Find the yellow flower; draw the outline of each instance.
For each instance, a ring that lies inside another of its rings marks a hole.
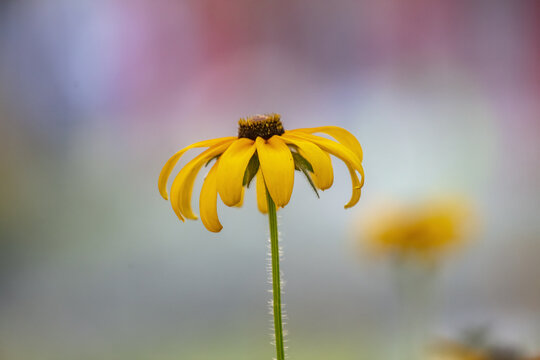
[[[489,360],[490,358],[485,352],[478,350],[473,349],[457,344],[451,343],[443,344],[439,346],[428,356],[428,360]]]
[[[217,197],[218,193],[225,206],[242,206],[244,190],[256,176],[257,197],[258,207],[262,213],[267,213],[266,190],[278,208],[288,204],[293,190],[295,169],[303,172],[315,191],[329,189],[333,182],[333,171],[330,154],[342,160],[348,167],[352,182],[352,196],[345,208],[353,207],[359,200],[364,180],[364,174],[362,166],[362,149],[356,138],[346,130],[335,126],[328,126],[284,131],[279,114],[258,115],[245,119],[240,119],[237,137],[226,137],[198,142],[179,151],[170,158],[164,166],[159,176],[158,187],[163,198],[167,200],[168,196],[166,187],[168,179],[175,166],[184,153],[193,148],[208,148],[184,166],[173,181],[170,194],[172,208],[180,220],[189,219],[198,219],[191,209],[191,199],[195,180],[198,173],[204,165],[216,160],[205,179],[200,194],[199,209],[202,222],[209,231],[218,232],[222,229],[217,213]],[[312,133],[325,133],[337,141],[314,135]]]
[[[472,342],[470,340],[465,343],[462,343],[450,341],[441,341],[432,346],[427,360],[487,360],[504,359],[527,360],[540,360],[539,356],[534,357],[522,355],[524,354],[519,348],[509,347],[499,344],[494,343]]]
[[[473,221],[472,211],[465,201],[455,198],[446,198],[448,199],[433,200],[414,206],[386,206],[380,211],[375,211],[371,218],[366,219],[363,230],[365,237],[375,249],[383,253],[391,253],[400,256],[418,256],[430,259],[459,244],[470,234]]]

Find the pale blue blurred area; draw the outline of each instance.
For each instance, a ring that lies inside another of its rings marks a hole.
[[[271,357],[267,254],[267,219],[257,211],[254,189],[248,190],[242,209],[218,206],[223,232],[210,234],[198,220],[181,223],[157,191],[157,178],[163,164],[175,151],[196,141],[235,134],[238,118],[252,114],[279,112],[287,129],[326,125],[342,126],[355,134],[363,146],[366,183],[360,203],[353,209],[343,210],[351,191],[346,166],[334,158],[335,184],[317,199],[302,177],[297,176],[292,202],[279,213],[284,254],[283,265],[290,359],[389,357],[398,335],[395,331],[396,304],[391,267],[361,254],[357,243],[359,222],[383,198],[409,200],[447,193],[468,196],[479,214],[482,229],[466,250],[444,262],[435,287],[436,311],[432,332],[434,337],[457,336],[465,328],[488,325],[498,340],[540,352],[539,214],[540,195],[539,146],[540,8],[536,2],[474,1],[470,3],[415,1],[405,4],[401,2],[245,1],[47,1],[4,1],[0,6],[0,164],[2,171],[0,227],[0,359],[250,359]],[[197,210],[202,173],[194,189],[193,206]]]

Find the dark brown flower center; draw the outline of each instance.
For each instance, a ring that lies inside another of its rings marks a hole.
[[[239,119],[238,138],[248,138],[254,140],[258,137],[265,139],[270,139],[274,135],[281,135],[284,133],[284,129],[280,119],[280,114],[270,114],[266,115],[257,115],[244,119]]]

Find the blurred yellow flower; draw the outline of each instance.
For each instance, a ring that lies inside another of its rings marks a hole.
[[[444,340],[438,342],[431,346],[427,360],[500,360],[504,359],[513,360],[540,360],[540,356],[527,356],[522,349],[498,343],[492,343],[485,338],[483,333],[470,333],[473,335],[480,335],[483,337],[464,339],[465,341],[459,342]]]
[[[399,257],[418,257],[432,259],[461,243],[470,233],[474,222],[471,209],[468,203],[462,199],[456,197],[430,201],[414,206],[385,206],[383,210],[375,211],[372,216],[367,218],[363,226],[364,237],[369,243],[370,247],[379,253],[394,254]]]
[[[263,213],[267,213],[266,189],[277,207],[283,207],[289,203],[293,188],[295,169],[303,172],[315,191],[329,189],[333,182],[333,170],[329,154],[341,159],[348,167],[352,183],[352,196],[345,208],[353,207],[359,200],[364,180],[364,172],[362,166],[362,149],[357,139],[347,130],[333,126],[300,129],[285,131],[278,114],[258,115],[239,121],[238,136],[220,138],[198,142],[179,151],[168,160],[161,171],[158,182],[159,192],[166,201],[168,197],[166,186],[168,179],[178,161],[185,152],[194,148],[207,147],[207,149],[184,166],[174,180],[171,189],[171,206],[180,220],[189,219],[198,219],[191,209],[191,200],[195,179],[202,166],[216,159],[203,184],[200,195],[199,207],[202,222],[209,231],[218,232],[222,229],[217,213],[217,194],[227,206],[242,206],[244,190],[256,176],[258,208]],[[324,133],[333,137],[336,141],[313,135],[313,133]]]
[[[433,350],[431,354],[428,356],[428,360],[489,360],[490,358],[485,352],[480,350],[474,349],[457,344],[448,342],[448,343],[440,344],[437,348]]]

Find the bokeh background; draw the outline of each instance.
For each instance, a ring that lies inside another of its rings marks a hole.
[[[300,176],[290,204],[280,212],[289,350],[290,359],[399,359],[400,334],[395,325],[397,309],[392,267],[358,251],[358,224],[383,198],[412,201],[438,194],[461,194],[474,204],[482,228],[463,251],[444,260],[432,294],[436,308],[429,330],[434,339],[457,339],[466,329],[488,328],[494,341],[532,353],[540,351],[540,58],[540,2],[493,0],[457,1],[296,1],[5,0],[0,3],[0,347],[0,358],[8,360],[45,359],[271,359],[273,352],[268,304],[266,218],[256,211],[254,192],[248,191],[243,209],[218,207],[224,228],[218,235],[207,232],[200,221],[181,223],[157,192],[157,177],[162,165],[175,151],[195,141],[236,134],[238,117],[267,112],[280,112],[286,128],[337,125],[353,131],[364,147],[366,183],[359,206],[343,211],[351,189],[345,166],[335,160],[336,184],[318,200]]]

